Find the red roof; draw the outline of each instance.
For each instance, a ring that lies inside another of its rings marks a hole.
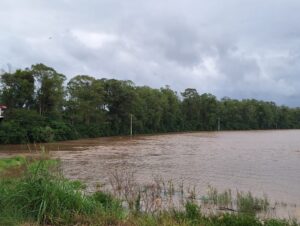
[[[8,108],[4,105],[0,105],[0,109],[5,109]]]

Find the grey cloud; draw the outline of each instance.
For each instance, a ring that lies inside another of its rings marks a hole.
[[[179,1],[175,0],[157,1],[148,1],[130,0],[126,1],[108,0],[73,1],[69,0],[42,1],[38,0],[19,1],[15,0],[2,0],[0,4],[0,66],[10,62],[14,67],[27,67],[35,63],[42,62],[51,66],[70,77],[79,74],[88,74],[99,77],[110,77],[133,80],[136,84],[160,87],[167,84],[178,91],[188,87],[195,87],[201,92],[211,92],[219,97],[228,96],[235,98],[257,98],[265,100],[273,100],[280,104],[300,106],[300,62],[300,28],[298,24],[300,17],[300,2],[296,0],[266,1],[255,0],[201,1],[195,0]]]

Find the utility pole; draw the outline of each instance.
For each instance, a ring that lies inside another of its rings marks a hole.
[[[134,115],[130,114],[130,136],[132,136],[132,131],[133,127],[132,129],[133,116]]]
[[[218,131],[220,131],[220,117],[218,117]]]

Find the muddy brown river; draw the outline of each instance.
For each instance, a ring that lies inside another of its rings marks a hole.
[[[199,192],[205,192],[209,184],[221,191],[229,188],[234,190],[249,191],[259,196],[266,194],[270,200],[285,203],[296,208],[291,208],[285,213],[285,217],[296,217],[300,219],[300,164],[300,130],[279,130],[277,131],[248,131],[226,132],[208,132],[186,133],[159,135],[127,137],[116,137],[88,139],[47,144],[46,148],[50,150],[53,156],[61,159],[64,173],[68,178],[84,180],[91,189],[98,183],[107,183],[108,177],[113,170],[134,172],[138,181],[145,182],[158,175],[166,180],[172,179],[175,183],[183,181],[186,185],[195,185]],[[25,145],[1,145],[0,150],[0,157],[28,152],[29,148]],[[36,145],[30,147],[32,152],[40,148]]]

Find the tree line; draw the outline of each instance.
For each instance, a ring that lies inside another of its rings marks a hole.
[[[20,69],[10,73],[3,73],[1,77],[0,104],[6,105],[5,117],[0,124],[0,143],[4,144],[13,143],[46,142],[93,137],[119,135],[129,135],[131,114],[133,119],[133,134],[189,131],[210,131],[217,130],[219,126],[223,130],[277,129],[283,129],[300,128],[300,108],[290,108],[286,106],[278,106],[273,102],[260,101],[252,99],[238,100],[227,98],[217,99],[214,95],[207,93],[200,94],[196,89],[188,88],[179,94],[167,86],[159,89],[151,88],[147,86],[136,86],[132,81],[126,80],[107,79],[105,78],[99,79],[86,75],[78,75],[66,82],[66,76],[43,64],[37,64],[25,69]]]

